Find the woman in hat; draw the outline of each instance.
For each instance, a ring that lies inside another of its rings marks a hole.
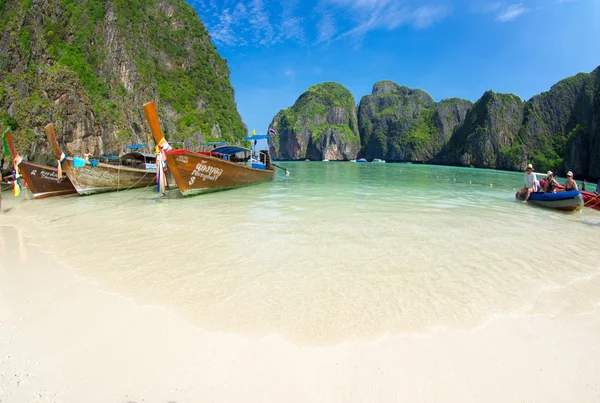
[[[542,187],[542,190],[547,193],[554,193],[557,185],[559,185],[559,184],[554,177],[552,171],[548,171],[546,181],[545,179],[544,183]]]
[[[564,185],[564,191],[578,190],[578,188],[577,184],[573,179],[573,175],[572,171],[568,171],[567,176],[567,180]]]
[[[537,180],[536,174],[533,172],[533,168],[532,164],[528,164],[526,169],[525,176],[524,175],[525,180],[524,187],[516,193],[516,199],[519,200],[522,194],[526,194],[525,201],[527,202],[532,192],[537,191],[539,184]]]

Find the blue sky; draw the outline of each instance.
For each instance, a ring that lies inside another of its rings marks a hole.
[[[375,82],[386,79],[427,91],[436,101],[451,97],[460,97],[475,101],[487,90],[513,93],[526,100],[536,94],[547,90],[559,80],[580,72],[590,72],[600,64],[600,0],[523,0],[519,1],[431,0],[335,0],[302,1],[298,0],[187,0],[196,8],[221,56],[227,59],[239,111],[249,131],[266,132],[273,116],[281,109],[289,107],[311,85],[329,81],[339,82],[350,90],[358,103],[361,97],[370,93]]]

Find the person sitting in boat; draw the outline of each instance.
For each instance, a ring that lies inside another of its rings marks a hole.
[[[526,203],[528,201],[531,193],[538,190],[539,186],[539,181],[538,183],[536,175],[533,171],[533,167],[532,164],[528,164],[526,170],[524,177],[525,179],[524,187],[516,193],[516,199],[519,200],[522,194],[526,194],[525,199]]]
[[[542,190],[547,193],[555,193],[556,191],[556,186],[560,184],[555,179],[552,171],[548,171],[546,180],[543,180]]]
[[[585,178],[584,178],[582,182],[582,189],[580,190],[585,191],[586,189],[587,182]]]
[[[568,171],[567,176],[567,180],[564,185],[564,191],[567,191],[578,190],[578,188],[577,184],[573,179],[573,175],[572,171]]]
[[[83,156],[86,162],[88,163],[90,162],[89,159],[91,155],[89,151],[90,150],[86,148],[85,152]]]

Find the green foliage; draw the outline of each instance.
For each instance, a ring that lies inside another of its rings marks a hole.
[[[423,108],[420,112],[417,121],[413,126],[413,129],[410,131],[401,139],[400,144],[408,147],[418,153],[422,153],[426,147],[430,144],[432,140],[438,131],[435,121],[438,112],[434,109]]]
[[[6,128],[6,127],[10,127],[13,131],[19,129],[19,125],[17,121],[13,117],[6,113],[2,114],[0,114],[0,123],[1,121],[3,127]]]
[[[28,93],[42,94],[41,87],[48,84],[52,89],[48,95],[64,92],[61,88],[76,88],[85,105],[80,105],[81,111],[92,108],[96,123],[114,132],[131,127],[132,108],[139,108],[139,93],[146,99],[157,88],[159,107],[169,110],[170,124],[164,128],[176,126],[176,132],[169,134],[179,139],[200,133],[206,138],[216,137],[210,133],[218,124],[222,133],[222,140],[237,142],[248,133],[238,113],[229,79],[229,70],[226,63],[216,51],[205,28],[193,7],[181,0],[165,0],[159,4],[154,0],[113,0],[108,3],[104,0],[55,0],[46,5],[47,13],[31,18],[31,0],[20,0],[21,7],[2,16],[1,24],[5,25],[15,44],[23,50],[19,55],[39,55],[41,60],[33,60],[26,65],[27,72],[17,79],[12,75],[0,75],[0,102],[17,97],[6,92],[7,84],[14,88],[15,80],[26,83]],[[125,88],[120,75],[124,72],[107,63],[107,54],[116,50],[125,52],[125,58],[118,54],[119,62],[128,63],[128,78],[133,85],[132,91]],[[69,71],[76,73],[76,82],[47,81],[48,77],[36,74],[36,69],[47,72],[51,78],[56,72]],[[105,13],[112,7],[117,15],[116,26],[105,19]],[[103,42],[107,29],[111,29],[112,47],[108,49]],[[19,119],[23,127],[33,122],[23,113]],[[4,69],[9,60],[6,55],[0,55],[0,67]],[[7,0],[0,0],[0,10],[3,14],[8,6]],[[18,108],[22,109],[28,102],[20,102]],[[34,37],[34,32],[41,32],[41,38]],[[51,59],[50,67],[45,65]]]
[[[518,166],[522,164],[525,153],[524,145],[519,143],[515,143],[511,146],[500,147],[500,152],[503,161],[506,166]]]
[[[563,167],[564,159],[560,157],[557,153],[551,150],[546,150],[546,152],[535,150],[530,154],[530,159],[536,170],[541,171],[545,171],[550,170],[557,171]]]
[[[24,27],[20,30],[19,37],[19,42],[25,54],[30,54],[32,49],[31,44],[31,37],[30,28],[28,27]]]

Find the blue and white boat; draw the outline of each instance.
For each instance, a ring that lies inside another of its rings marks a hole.
[[[532,192],[528,201],[530,203],[544,207],[566,211],[578,211],[584,206],[583,197],[580,191],[576,190],[571,191],[551,193],[537,192]],[[520,194],[520,200],[525,200],[525,194]]]

